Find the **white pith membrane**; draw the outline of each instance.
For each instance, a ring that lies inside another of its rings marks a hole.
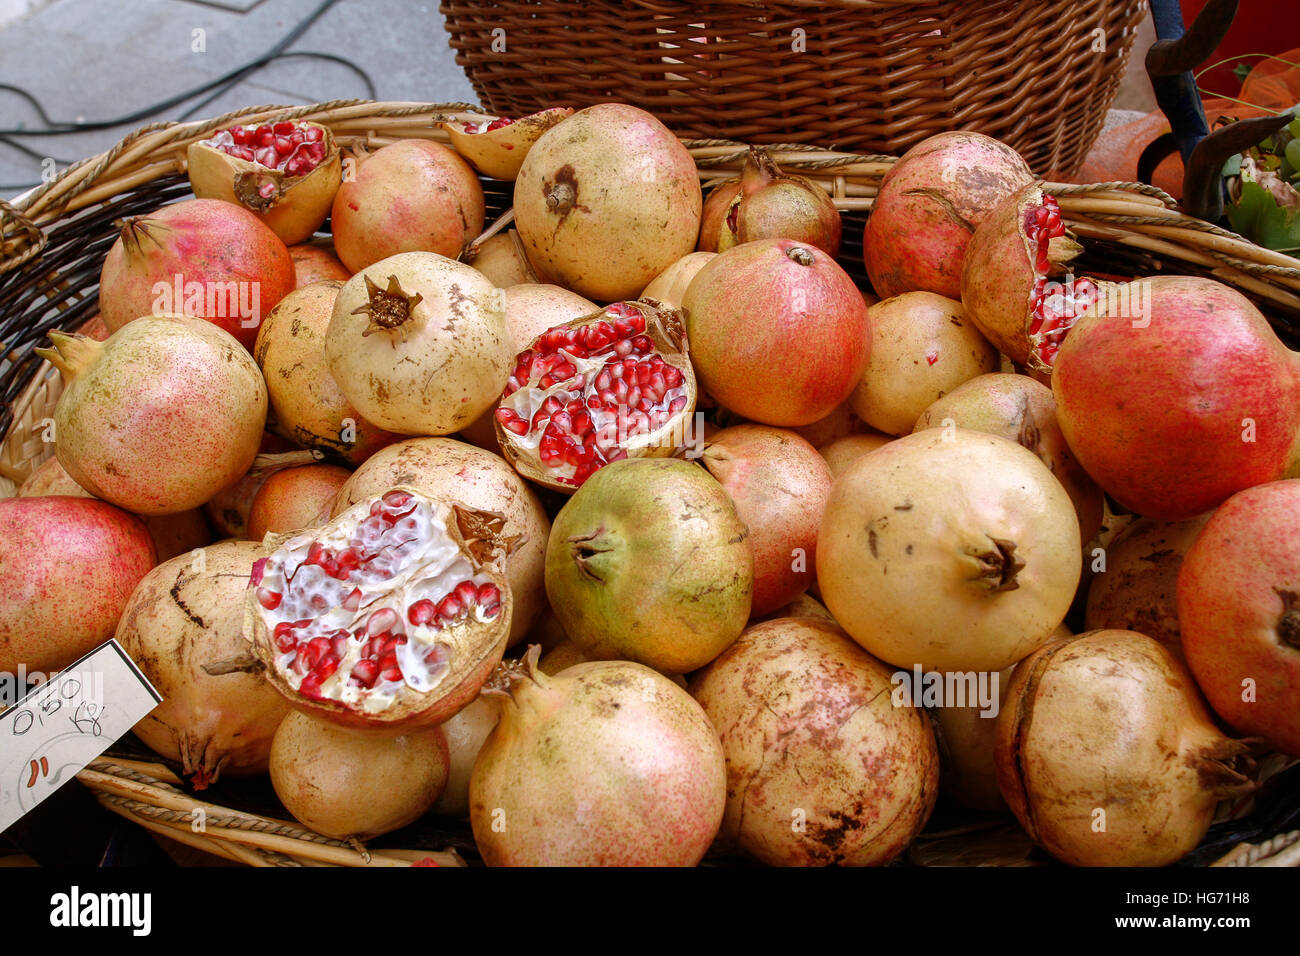
[[[603,464],[633,456],[650,447],[678,450],[686,435],[680,423],[693,411],[688,385],[688,360],[684,354],[670,355],[670,362],[647,330],[646,317],[635,304],[615,303],[596,315],[550,329],[519,354],[495,416],[501,435],[517,457],[522,453],[534,456],[552,480],[576,488]]]
[[[1096,282],[1087,277],[1075,278],[1070,273],[1057,280],[1049,276],[1078,253],[1078,247],[1068,238],[1057,200],[1050,195],[1042,194],[1040,203],[1027,205],[1022,222],[1027,249],[1036,278],[1030,293],[1027,333],[1030,340],[1030,365],[1041,370],[1049,370],[1065,337],[1078,319],[1095,303],[1099,290]]]
[[[291,688],[310,698],[335,701],[370,715],[387,710],[404,687],[421,694],[435,689],[451,669],[455,632],[469,625],[500,621],[503,595],[493,577],[477,567],[464,545],[450,535],[451,507],[396,488],[380,498],[359,503],[323,527],[286,540],[253,572],[254,610],[260,615],[275,648],[274,666]]]
[[[477,123],[470,121],[465,121],[462,125],[462,131],[471,134],[476,134],[483,133],[508,126],[513,124],[513,120],[507,117],[502,117],[495,119],[485,119]]]

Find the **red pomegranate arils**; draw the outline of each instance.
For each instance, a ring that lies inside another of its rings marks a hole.
[[[367,711],[385,704],[405,686],[421,693],[432,688],[451,665],[455,646],[450,629],[501,617],[502,592],[487,570],[477,570],[467,551],[447,531],[454,510],[400,489],[345,513],[354,523],[334,522],[322,529],[288,539],[255,573],[260,583],[251,583],[263,622],[270,631],[277,671],[300,693],[311,699],[336,701]]]
[[[243,127],[237,126],[220,131],[204,143],[228,155],[294,176],[305,175],[317,167],[326,155],[321,128],[281,120],[272,126]],[[275,192],[274,183],[261,186],[265,197]]]

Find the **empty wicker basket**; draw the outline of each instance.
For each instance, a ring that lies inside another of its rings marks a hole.
[[[468,0],[443,0],[441,7],[457,58],[487,111],[516,117],[557,105],[580,107],[611,100],[632,103],[656,114],[680,136],[763,143],[807,143],[850,152],[899,154],[931,134],[952,129],[975,129],[1016,147],[1039,174],[1069,177],[1078,169],[1100,130],[1126,64],[1144,4],[1141,0],[935,0],[782,0]]]

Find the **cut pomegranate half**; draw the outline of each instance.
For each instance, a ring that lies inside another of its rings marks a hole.
[[[481,173],[497,179],[512,180],[516,178],[529,149],[543,133],[573,113],[573,108],[552,108],[514,120],[506,117],[488,118],[478,121],[452,120],[441,124],[455,150]]]
[[[498,439],[507,458],[523,476],[549,487],[571,493],[604,464],[628,457],[663,457],[673,455],[685,445],[696,400],[696,385],[679,313],[653,300],[615,303],[592,315],[546,330],[519,354],[495,416]]]
[[[500,536],[502,516],[432,501],[411,488],[399,487],[352,507],[320,529],[267,540],[273,552],[254,566],[247,598],[249,634],[272,683],[297,707],[316,716],[361,729],[392,729],[439,724],[471,701],[503,653],[510,626],[511,595],[499,566],[508,548]]]
[[[341,180],[341,159],[330,129],[315,123],[287,120],[270,123],[231,126],[189,146],[187,157],[189,179],[195,196],[236,202],[258,215],[290,246],[306,240],[325,220]]]

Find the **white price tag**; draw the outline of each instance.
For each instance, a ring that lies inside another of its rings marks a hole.
[[[7,828],[70,779],[125,734],[163,699],[114,639],[109,641],[54,675],[0,715],[0,832]]]

